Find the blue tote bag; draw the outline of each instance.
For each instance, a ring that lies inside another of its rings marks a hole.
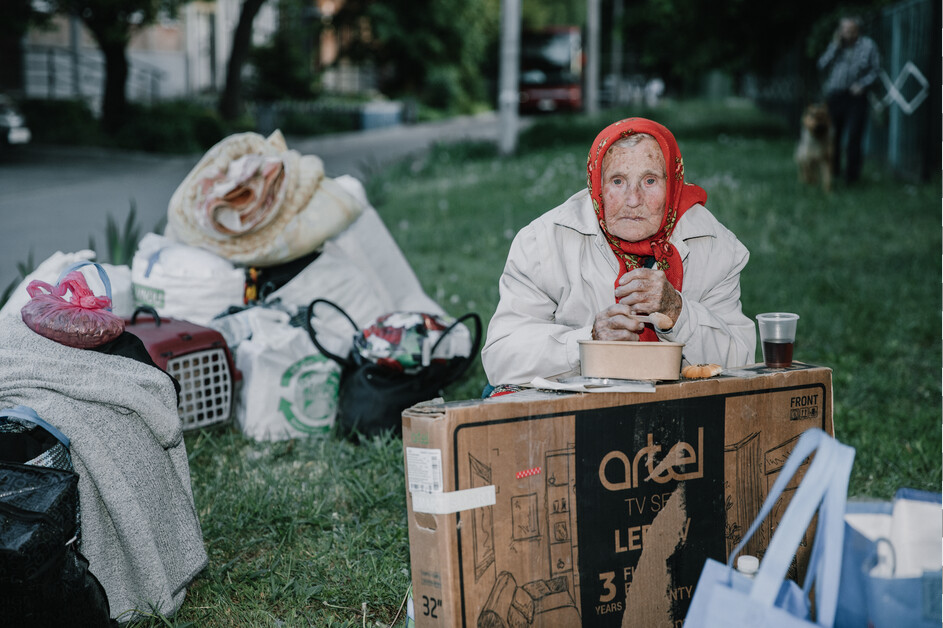
[[[943,567],[941,559],[943,548],[943,522],[941,518],[941,494],[902,488],[895,495],[893,501],[870,501],[849,503],[846,512],[841,582],[835,627],[840,628],[855,628],[869,626],[875,628],[895,628],[899,626],[910,628],[938,628],[943,620]]]
[[[705,563],[684,622],[685,628],[784,628],[818,626],[829,628],[833,625],[837,603],[843,546],[842,541],[848,482],[854,458],[854,448],[841,444],[818,428],[803,432],[775,482],[758,515],[725,564],[709,559]],[[776,502],[805,459],[814,452],[815,456],[776,529],[754,578],[733,570],[734,560],[772,510]],[[786,579],[786,574],[803,536],[817,513],[818,521],[804,587]],[[809,595],[814,582],[816,619],[810,619]]]

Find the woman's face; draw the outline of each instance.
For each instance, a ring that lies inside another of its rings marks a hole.
[[[615,236],[629,242],[638,242],[655,234],[660,228],[666,205],[666,180],[664,158],[659,146],[654,139],[644,138],[633,146],[623,145],[614,146],[605,153],[602,169],[602,194],[604,217],[608,231]]]

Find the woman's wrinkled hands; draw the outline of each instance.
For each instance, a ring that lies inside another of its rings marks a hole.
[[[592,331],[593,340],[618,341],[637,341],[644,328],[644,323],[631,316],[633,312],[629,306],[617,303],[596,314]]]
[[[644,315],[658,312],[669,317],[674,325],[677,321],[682,309],[682,300],[680,295],[670,283],[663,271],[644,268],[639,268],[626,273],[622,276],[615,291],[616,303],[610,306],[596,315],[592,331],[593,340],[602,340],[637,341],[644,328],[644,324],[632,315]]]
[[[677,322],[682,308],[682,300],[680,295],[670,283],[663,271],[644,268],[639,268],[626,273],[621,277],[615,291],[615,295],[617,303],[629,306],[634,314],[648,314],[659,312],[671,318],[672,322]]]

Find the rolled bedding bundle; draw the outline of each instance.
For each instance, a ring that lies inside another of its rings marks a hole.
[[[315,251],[328,239],[346,229],[363,211],[363,204],[326,176],[321,158],[289,149],[281,133],[276,131],[267,138],[252,132],[230,135],[211,148],[179,185],[169,202],[167,236],[183,243],[206,249],[239,265],[266,267],[288,262]]]

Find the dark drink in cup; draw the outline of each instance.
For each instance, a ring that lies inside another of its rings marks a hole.
[[[793,358],[794,341],[774,339],[772,340],[764,340],[762,344],[763,350],[764,361],[767,366],[771,368],[785,368],[791,366]]]
[[[771,312],[756,315],[762,348],[764,361],[767,367],[774,368],[786,368],[792,365],[794,343],[796,336],[796,328],[799,315],[794,313],[784,312]]]

